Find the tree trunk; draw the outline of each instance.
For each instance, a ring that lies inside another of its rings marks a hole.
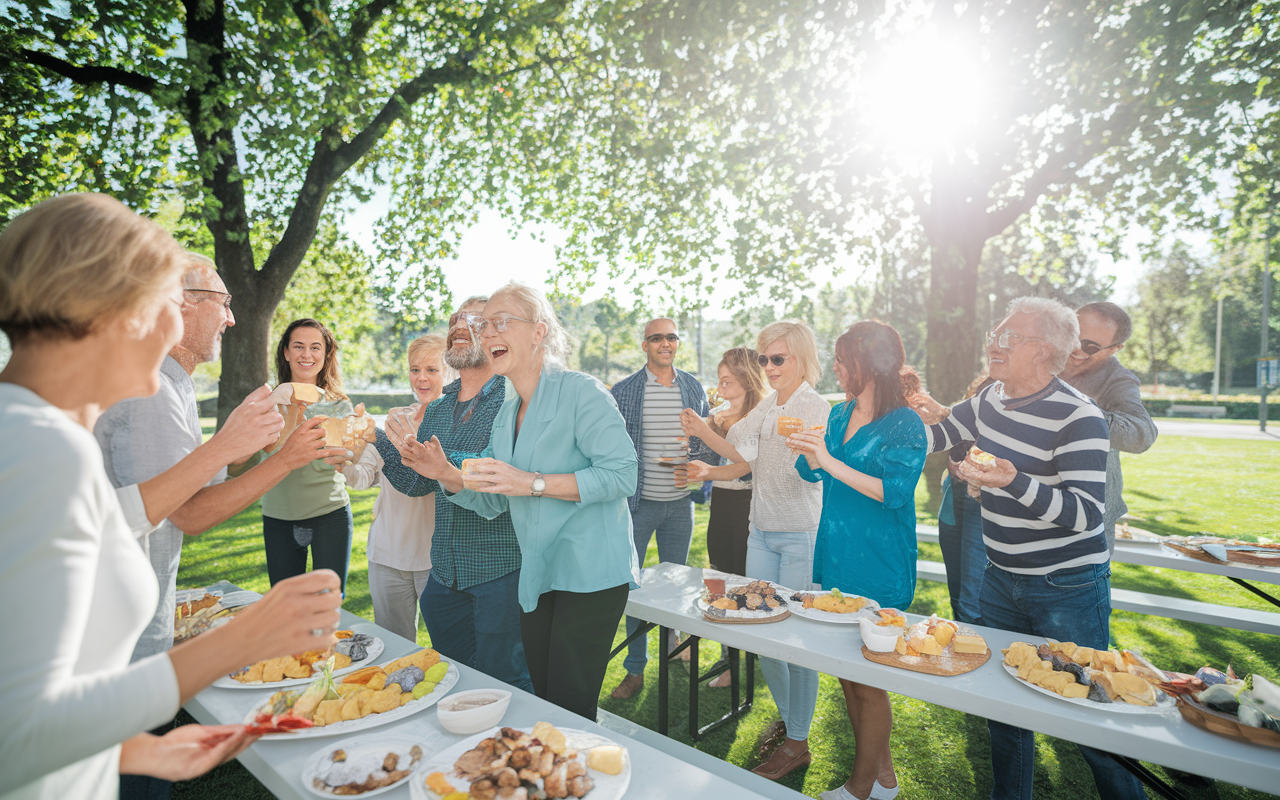
[[[219,428],[233,409],[253,390],[265,383],[275,384],[271,336],[271,325],[276,301],[266,302],[249,297],[245,302],[240,302],[240,295],[232,291],[235,301],[236,324],[225,331],[223,339],[222,367],[219,391],[217,420]],[[226,274],[223,279],[231,285],[230,274]]]

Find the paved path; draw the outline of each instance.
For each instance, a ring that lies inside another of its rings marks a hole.
[[[1164,435],[1191,436],[1209,438],[1280,442],[1280,421],[1269,420],[1266,432],[1260,431],[1256,423],[1249,425],[1226,424],[1188,420],[1174,420],[1156,417],[1155,421],[1160,433]]]

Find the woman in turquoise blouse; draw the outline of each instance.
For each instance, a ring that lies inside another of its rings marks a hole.
[[[522,640],[535,694],[594,721],[612,642],[631,587],[638,586],[638,570],[627,500],[635,491],[638,469],[634,448],[612,395],[596,378],[562,368],[568,341],[548,301],[538,291],[512,282],[496,292],[486,305],[476,331],[496,373],[507,378],[506,399],[495,420],[486,456],[468,463],[466,475],[448,462],[437,443],[406,443],[405,463],[442,483],[453,502],[491,519],[509,509],[521,550],[522,564],[519,586]]]
[[[825,434],[801,433],[790,436],[789,443],[801,454],[796,466],[803,479],[823,484],[823,504],[814,557],[813,580],[821,586],[869,597],[885,607],[907,608],[912,602],[916,579],[916,525],[914,495],[927,453],[926,429],[906,400],[920,389],[918,375],[904,364],[905,354],[899,334],[890,326],[875,320],[855,323],[836,342],[835,372],[847,399],[832,409]],[[898,791],[889,744],[893,716],[886,691],[841,680],[857,745],[853,771],[845,785],[822,795],[827,800],[854,798],[893,798]]]

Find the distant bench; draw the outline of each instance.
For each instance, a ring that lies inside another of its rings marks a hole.
[[[1206,406],[1171,404],[1167,410],[1168,416],[1178,416],[1201,417],[1217,419],[1226,417],[1227,411],[1226,406]]]
[[[1226,606],[1168,596],[1114,588],[1111,591],[1113,609],[1139,613],[1197,623],[1276,635],[1280,635],[1280,613]],[[946,583],[947,578],[945,565],[941,562],[918,560],[917,565],[917,579]],[[938,532],[936,526],[917,525],[917,541],[938,543]]]

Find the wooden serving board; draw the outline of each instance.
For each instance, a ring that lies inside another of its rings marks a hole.
[[[1239,564],[1257,567],[1280,567],[1280,552],[1274,555],[1228,550],[1227,553],[1228,563]],[[1175,544],[1166,542],[1167,546],[1188,557],[1204,562],[1221,566],[1222,561],[1204,552],[1198,547]]]
[[[1177,698],[1179,710],[1184,718],[1192,724],[1216,734],[1240,741],[1276,748],[1280,748],[1280,734],[1265,728],[1256,728],[1240,723],[1236,717],[1210,709],[1188,697],[1182,696]]]
[[[703,615],[705,619],[711,622],[721,624],[767,624],[781,621],[791,616],[790,610],[786,610],[781,614],[763,618],[732,618],[714,617],[704,611]]]
[[[992,654],[989,646],[985,654],[945,654],[941,656],[931,656],[921,655],[917,656],[901,655],[895,652],[884,653],[871,651],[863,644],[862,653],[866,659],[876,663],[931,675],[950,676],[963,674],[974,670],[986,663]]]

